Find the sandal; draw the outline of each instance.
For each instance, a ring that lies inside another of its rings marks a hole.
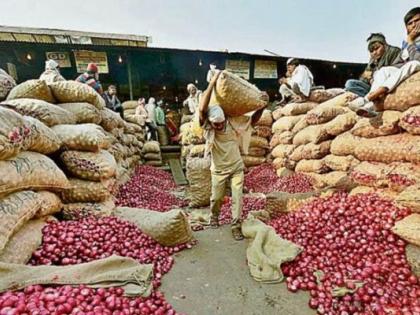
[[[233,228],[232,229],[232,234],[233,238],[237,241],[243,240],[244,238],[243,233],[242,235],[241,228],[239,227],[235,227]]]
[[[214,229],[217,229],[219,226],[219,221],[218,217],[212,216],[211,215],[210,223],[210,227]]]

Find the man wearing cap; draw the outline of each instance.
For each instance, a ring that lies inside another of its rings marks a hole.
[[[370,54],[370,60],[366,68],[361,76],[359,80],[352,79],[348,80],[345,85],[345,89],[358,95],[359,96],[364,97],[369,91],[371,86],[370,83],[373,77],[374,72],[382,68],[383,67],[392,65],[397,58],[401,50],[399,47],[392,46],[387,43],[384,35],[380,33],[373,33],[367,38],[368,46],[368,50]]]
[[[407,34],[406,40],[403,41],[402,50],[392,66],[382,68],[374,74],[372,85],[370,92],[367,96],[357,98],[349,104],[349,108],[354,111],[359,115],[365,117],[373,117],[377,116],[375,103],[385,98],[387,94],[391,92],[402,82],[416,72],[420,70],[420,6],[412,9],[406,14],[404,18]]]
[[[59,81],[65,81],[64,77],[60,74],[59,69],[59,65],[55,60],[51,59],[50,59],[45,62],[45,70],[41,75],[39,79],[42,80],[46,81],[47,84]]]
[[[103,95],[103,91],[102,86],[99,81],[99,74],[97,65],[94,63],[89,63],[87,67],[86,72],[80,75],[75,81],[86,84],[90,86],[101,95]]]
[[[309,96],[311,89],[313,85],[313,76],[309,69],[305,65],[301,65],[299,60],[295,58],[291,58],[287,60],[287,73],[289,77],[284,77],[279,79],[280,87],[279,91],[282,97],[282,102],[285,103],[289,102],[291,100],[297,102],[301,102],[306,100]]]
[[[194,114],[195,113],[197,108],[198,108],[199,100],[202,93],[194,84],[191,83],[187,85],[187,90],[189,94],[188,98],[184,101],[183,105],[187,108],[190,114]]]
[[[247,116],[233,117],[225,117],[223,110],[219,105],[215,105],[209,106],[212,91],[221,72],[217,72],[212,78],[207,90],[204,92],[199,105],[199,118],[200,124],[204,129],[204,138],[206,139],[205,156],[211,155],[211,174],[212,188],[210,204],[211,212],[211,219],[210,224],[213,229],[219,227],[219,217],[220,211],[225,195],[226,181],[230,181],[232,197],[232,234],[235,240],[239,240],[244,239],[241,230],[241,219],[244,172],[244,164],[241,155],[241,150],[245,155],[247,152],[252,131],[251,125],[254,125],[261,117],[263,109],[256,111],[251,118]],[[264,97],[268,102],[268,95],[265,93]]]

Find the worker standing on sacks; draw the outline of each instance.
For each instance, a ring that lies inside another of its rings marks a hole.
[[[241,230],[241,215],[243,199],[244,164],[241,155],[241,150],[246,152],[248,148],[252,131],[252,127],[261,117],[264,108],[257,110],[252,116],[226,117],[222,107],[217,104],[213,104],[209,106],[212,92],[220,75],[219,71],[213,77],[207,89],[204,93],[200,101],[199,108],[199,121],[204,130],[204,135],[206,142],[205,156],[211,155],[211,174],[212,188],[210,206],[212,215],[210,223],[211,227],[216,228],[219,226],[219,217],[220,211],[225,195],[226,181],[230,180],[231,184],[232,200],[232,234],[235,240],[242,240],[243,236]],[[268,95],[264,94],[263,98],[268,102]]]

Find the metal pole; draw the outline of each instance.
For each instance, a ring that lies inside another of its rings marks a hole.
[[[130,52],[128,52],[127,57],[127,64],[128,80],[130,96],[130,100],[133,100],[133,93],[132,80],[131,63],[131,59]]]

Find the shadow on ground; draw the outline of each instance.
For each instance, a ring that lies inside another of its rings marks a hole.
[[[261,284],[253,280],[250,275],[246,263],[246,241],[237,242],[232,239],[230,227],[226,226],[216,230],[210,229],[195,233],[198,243],[193,249],[184,251],[176,255],[174,267],[164,278],[162,289],[168,302],[172,304],[177,311],[192,315],[269,315],[273,314],[290,315],[298,315],[315,314],[308,306],[309,294],[301,292],[293,294],[287,291],[285,283],[275,284]]]

